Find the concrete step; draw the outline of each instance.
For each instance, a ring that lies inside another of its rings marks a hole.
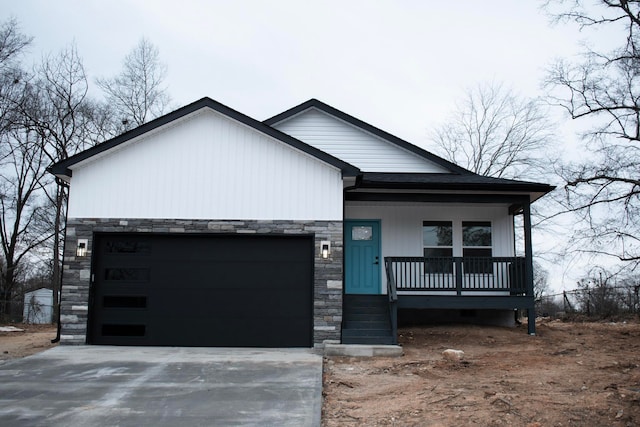
[[[397,345],[381,344],[369,344],[371,343],[357,344],[325,344],[324,349],[325,356],[336,356],[359,357],[399,357],[403,355],[402,347]]]

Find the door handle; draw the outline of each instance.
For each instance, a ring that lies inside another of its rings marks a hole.
[[[377,256],[376,255],[375,260],[373,264],[375,265],[379,265],[379,257]]]

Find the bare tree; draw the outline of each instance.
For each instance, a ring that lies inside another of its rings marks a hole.
[[[548,293],[549,289],[548,276],[549,274],[547,270],[543,268],[539,262],[535,261],[533,263],[533,278],[534,298],[537,300],[544,296],[544,295]]]
[[[95,103],[88,98],[88,81],[82,61],[75,46],[70,46],[56,55],[46,56],[37,70],[37,93],[35,97],[38,103],[37,107],[21,111],[30,118],[42,142],[41,149],[49,164],[63,160],[83,149],[94,144],[99,134],[92,119]],[[54,295],[54,301],[57,307],[59,296],[61,273],[61,246],[64,239],[64,226],[67,195],[66,187],[62,185],[47,185],[43,183],[42,187],[52,207],[51,230],[53,236],[52,243],[52,275]]]
[[[41,245],[50,236],[41,228],[43,211],[38,196],[40,181],[43,177],[45,164],[42,153],[37,144],[37,135],[30,132],[30,128],[20,110],[31,102],[33,93],[29,82],[30,76],[22,67],[20,60],[22,54],[32,40],[22,33],[16,20],[10,19],[0,25],[0,247],[1,251],[0,274],[0,316],[6,314],[24,268],[25,258],[33,248]]]
[[[18,285],[18,275],[26,258],[31,252],[51,238],[51,230],[46,219],[45,203],[41,189],[47,178],[46,168],[48,161],[44,154],[39,136],[27,125],[3,135],[2,145],[3,149],[3,160],[0,164],[0,245],[4,262],[0,271],[0,300],[9,301]],[[6,307],[0,306],[0,314],[6,314]]]
[[[547,164],[542,161],[545,147],[549,144],[553,133],[551,121],[546,111],[537,100],[522,97],[500,84],[491,83],[477,86],[468,90],[466,96],[446,122],[435,129],[431,136],[436,148],[435,153],[480,175],[509,178],[537,177]]]
[[[20,32],[18,23],[15,19],[11,19],[0,25],[0,133],[8,131],[12,124],[17,120],[14,116],[14,105],[21,96],[22,87],[21,82],[25,80],[26,74],[19,63],[19,59],[21,55],[31,42],[31,39]]]
[[[468,90],[464,99],[458,105],[447,121],[435,129],[431,134],[435,153],[480,175],[502,178],[537,179],[546,176],[551,169],[551,162],[545,155],[554,135],[554,126],[545,107],[537,100],[523,97],[501,84],[491,83],[478,85]],[[540,211],[547,209],[544,201],[533,206],[534,225],[539,228]],[[524,240],[524,223],[520,217],[516,221],[517,241],[521,244]],[[537,262],[533,273],[545,271]]]
[[[32,42],[32,38],[28,37],[21,32],[17,20],[12,18],[0,25],[0,71],[13,64],[17,58],[22,54],[27,46]]]
[[[163,85],[166,74],[166,67],[160,60],[159,51],[148,39],[142,38],[138,44],[124,59],[122,71],[114,77],[97,79],[98,86],[104,91],[107,103],[115,110],[115,114],[121,121],[123,131],[142,124],[162,114],[170,101],[166,89]]]
[[[578,213],[586,225],[575,233],[572,239],[579,251],[609,256],[632,265],[640,263],[640,60],[639,42],[640,20],[640,3],[636,1],[603,0],[585,5],[582,0],[550,2],[546,5],[560,22],[575,22],[583,31],[600,27],[612,27],[620,29],[620,45],[611,51],[596,51],[587,47],[577,62],[559,61],[549,70],[547,81],[550,102],[561,107],[573,118],[589,125],[589,130],[583,133],[584,153],[591,153],[565,165],[559,171],[565,181],[563,206],[564,212]],[[553,10],[558,5],[562,8],[560,12]]]
[[[26,72],[17,59],[21,51],[31,40],[20,34],[14,21],[10,21],[0,28],[0,62],[0,245],[3,249],[0,258],[0,299],[10,299],[11,293],[16,289],[18,273],[23,272],[25,278],[30,276],[24,268],[26,261],[34,262],[46,252],[52,256],[51,271],[56,307],[59,300],[61,269],[61,251],[66,213],[67,189],[64,185],[55,185],[51,176],[45,173],[45,166],[65,159],[88,147],[111,137],[122,130],[121,117],[138,124],[161,112],[169,99],[160,86],[165,70],[158,60],[157,49],[145,40],[128,56],[123,73],[114,80],[115,88],[130,88],[128,109],[122,109],[114,116],[113,102],[98,102],[88,97],[88,80],[80,57],[75,46],[71,46],[54,55],[47,55],[31,74]],[[51,241],[51,250],[43,251],[43,243]],[[116,109],[123,106],[115,102]]]
[[[37,119],[40,133],[48,139],[49,143],[45,148],[46,153],[52,162],[63,160],[89,145],[88,135],[86,126],[87,120],[85,112],[88,99],[88,81],[82,60],[77,51],[76,47],[72,45],[55,55],[47,55],[38,69],[38,85],[42,116]]]

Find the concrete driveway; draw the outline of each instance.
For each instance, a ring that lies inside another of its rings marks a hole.
[[[30,357],[0,364],[0,426],[273,426],[319,426],[321,413],[322,357],[306,349],[248,349],[78,346],[61,346]]]

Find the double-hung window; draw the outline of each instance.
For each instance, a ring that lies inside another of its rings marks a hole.
[[[423,221],[423,250],[426,260],[424,266],[425,274],[442,273],[453,273],[453,256],[463,256],[464,267],[464,274],[478,274],[493,273],[492,252],[492,225],[490,221],[464,221],[455,223],[451,221]]]
[[[465,273],[493,273],[493,266],[490,259],[492,255],[492,235],[491,222],[485,221],[462,221],[462,252],[463,257],[472,259],[465,260]],[[486,260],[481,258],[487,258]]]
[[[448,221],[423,221],[423,249],[425,258],[432,258],[424,263],[425,273],[452,273],[453,239],[452,234],[453,231],[452,222]]]

